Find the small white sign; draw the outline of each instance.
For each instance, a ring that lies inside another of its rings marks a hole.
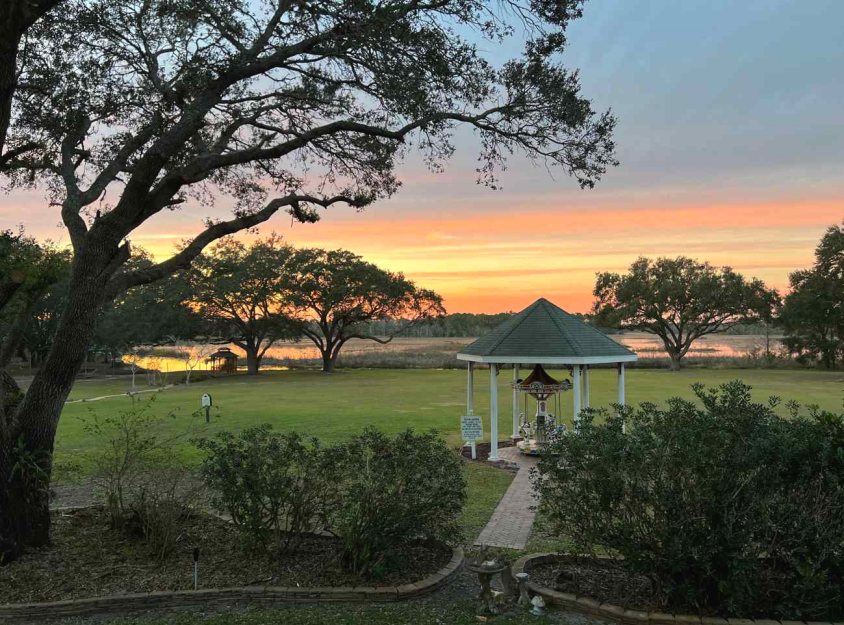
[[[204,408],[212,406],[212,398],[210,394],[207,393],[202,395],[201,400],[201,406]]]
[[[483,424],[481,416],[477,415],[465,415],[461,417],[461,436],[463,441],[476,441],[483,438]]]

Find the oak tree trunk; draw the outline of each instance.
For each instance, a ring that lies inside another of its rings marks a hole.
[[[323,366],[322,364],[322,369],[323,373],[333,373],[335,367],[337,355],[332,348],[328,348],[321,351]]]
[[[262,359],[258,354],[258,347],[247,346],[245,349],[247,360],[247,375],[258,375]]]
[[[675,371],[679,371],[681,368],[681,359],[682,357],[679,352],[669,352],[670,360],[670,370]]]
[[[11,119],[11,110],[13,97],[17,84],[17,62],[18,48],[21,36],[14,28],[7,27],[0,30],[0,154],[2,154]]]
[[[49,542],[49,486],[55,435],[61,411],[84,360],[103,301],[103,291],[107,277],[104,270],[113,254],[101,248],[97,253],[82,254],[77,259],[71,279],[68,300],[50,351],[16,409],[5,416],[3,439],[0,443],[0,557],[7,561],[16,557],[28,548],[42,546]]]

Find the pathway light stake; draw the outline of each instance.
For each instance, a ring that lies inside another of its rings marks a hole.
[[[198,590],[198,567],[200,552],[199,548],[195,547],[193,550],[193,574],[194,590]]]

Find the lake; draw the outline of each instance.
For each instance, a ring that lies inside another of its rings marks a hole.
[[[374,356],[378,354],[439,354],[445,357],[455,354],[463,346],[475,340],[468,337],[398,337],[386,345],[371,341],[352,339],[342,349],[341,358]],[[687,357],[696,359],[736,357],[745,356],[755,352],[764,352],[766,340],[763,335],[738,335],[716,334],[703,337],[695,342]],[[175,348],[171,347],[158,349],[155,354],[138,358],[138,366],[147,369],[156,369],[164,372],[185,370],[185,361],[176,357],[176,351],[185,352],[189,351],[194,359],[200,358],[223,345],[194,345],[189,347]],[[280,343],[270,348],[265,357],[268,369],[290,361],[316,360],[320,358],[319,352],[310,341]],[[640,332],[627,332],[610,336],[614,340],[637,353],[640,359],[666,358],[661,340],[653,335]],[[774,353],[782,350],[782,337],[773,335],[770,339],[770,348]],[[245,366],[245,357],[240,349],[232,345],[228,345],[235,353],[239,353],[243,358],[240,366]],[[206,370],[209,366],[203,360],[193,370]]]

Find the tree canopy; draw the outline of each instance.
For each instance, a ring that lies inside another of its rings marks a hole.
[[[632,263],[627,274],[598,273],[593,295],[597,298],[593,308],[596,325],[643,331],[660,336],[671,361],[671,369],[679,369],[683,358],[696,340],[705,335],[724,330],[738,323],[761,318],[770,319],[778,296],[757,279],[748,280],[728,267],[716,268],[707,263],[680,256],[676,258],[639,259]]]
[[[390,319],[403,321],[393,332],[399,332],[417,322],[439,316],[445,313],[441,297],[432,291],[419,288],[402,274],[386,271],[346,250],[299,249],[293,252],[281,281],[284,291],[285,304],[302,323],[302,333],[317,345],[323,360],[323,371],[332,372],[342,346],[354,338],[387,343],[393,336],[379,337],[367,332],[367,322]]]
[[[25,340],[28,332],[34,321],[37,311],[54,292],[62,290],[70,269],[69,254],[59,249],[49,242],[40,243],[22,230],[16,231],[0,231],[0,371],[5,368]],[[0,397],[0,415],[2,415],[2,397]],[[5,386],[12,387],[11,381],[7,381]],[[43,339],[49,341],[52,337],[48,336]]]
[[[36,21],[22,20],[16,32],[27,34],[26,56],[16,55],[17,70],[5,84],[15,84],[2,165],[12,184],[45,188],[67,231],[74,251],[68,296],[51,349],[7,426],[11,438],[37,460],[38,480],[51,473],[51,452],[62,406],[86,355],[102,307],[129,289],[186,269],[206,246],[227,235],[256,226],[282,210],[301,221],[316,221],[319,207],[345,205],[360,208],[397,191],[396,165],[411,149],[421,151],[432,169],[441,168],[454,149],[450,138],[457,124],[473,127],[480,141],[479,179],[492,187],[509,154],[518,152],[543,164],[560,168],[584,187],[592,187],[615,162],[612,134],[615,122],[611,113],[597,113],[580,92],[579,76],[561,65],[567,24],[582,14],[582,0],[529,0],[492,4],[479,0],[304,1],[256,0],[70,0],[21,3],[14,0],[3,7],[38,7]],[[25,498],[8,452],[0,451],[0,523],[0,557],[16,557],[24,547],[48,542],[49,521],[47,496]],[[233,206],[230,218],[210,221],[172,257],[145,267],[131,267],[133,232],[169,211],[190,208],[202,214],[213,201]],[[496,66],[481,51],[491,44],[503,49],[516,38],[524,42],[523,52]]]
[[[786,334],[785,345],[799,360],[818,362],[826,368],[835,368],[844,358],[844,226],[829,226],[816,249],[813,268],[792,272],[789,277],[790,291],[784,300],[779,320]]]
[[[104,305],[97,322],[91,348],[115,356],[121,356],[139,346],[174,344],[180,340],[192,339],[202,333],[201,319],[192,306],[192,294],[184,273],[179,273],[157,282],[133,288]],[[140,254],[136,254],[129,262],[132,266],[138,269],[152,265],[154,261],[145,253]]]
[[[266,351],[277,341],[300,337],[300,325],[284,313],[283,275],[288,269],[292,251],[275,235],[248,245],[234,239],[225,239],[214,246],[196,260],[189,276],[193,304],[205,323],[207,335],[221,342],[232,343],[243,350],[247,357],[247,369],[250,374],[257,374]]]

